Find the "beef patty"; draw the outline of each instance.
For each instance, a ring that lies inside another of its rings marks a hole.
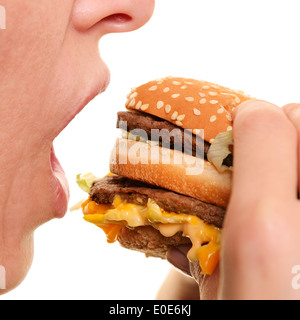
[[[116,175],[110,175],[100,180],[96,180],[93,184],[90,191],[90,198],[98,204],[109,204],[113,203],[115,195],[119,195],[123,201],[140,205],[146,205],[149,198],[156,202],[162,209],[168,212],[183,213],[194,215],[202,219],[207,223],[212,224],[220,228],[222,228],[225,211],[225,209],[211,204],[206,203],[194,198],[176,193],[165,189],[160,188],[141,182],[129,179],[128,178]]]
[[[203,141],[200,137],[195,135],[190,132],[179,127],[167,121],[157,117],[136,111],[132,111],[128,112],[124,111],[125,112],[118,112],[117,128],[122,129],[135,135],[143,135],[147,134],[147,140],[158,141],[162,147],[178,150],[187,154],[203,158],[207,160],[207,154],[211,144],[206,141]],[[232,166],[233,159],[231,153],[222,163],[228,167]]]
[[[150,226],[145,226],[141,227],[137,227],[133,229],[126,228],[122,228],[118,236],[118,240],[122,247],[132,250],[134,250],[145,253],[146,257],[156,257],[166,259],[168,250],[173,247],[177,247],[181,245],[191,245],[191,242],[189,238],[182,235],[182,232],[179,232],[174,235],[170,237],[164,237],[159,231],[154,228]]]

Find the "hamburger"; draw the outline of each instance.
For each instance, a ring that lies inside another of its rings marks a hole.
[[[212,274],[219,261],[221,230],[227,205],[230,197],[233,159],[232,122],[231,114],[235,107],[250,98],[242,92],[204,81],[177,77],[168,77],[149,82],[131,90],[127,97],[126,110],[118,113],[117,126],[122,132],[122,137],[118,138],[111,153],[110,166],[111,173],[101,179],[88,181],[88,176],[78,176],[78,184],[84,184],[89,192],[89,198],[81,204],[85,220],[101,228],[106,234],[108,243],[117,241],[126,248],[143,252],[148,256],[166,259],[169,248],[185,244],[191,244],[187,257],[192,261],[199,261],[203,274]]]

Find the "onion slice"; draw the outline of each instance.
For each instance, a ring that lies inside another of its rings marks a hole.
[[[223,162],[229,154],[231,154],[230,146],[234,145],[233,144],[233,140],[232,129],[231,131],[223,132],[218,134],[212,143],[208,151],[207,157],[208,161],[212,163],[217,169],[219,172],[223,172],[227,170],[232,170],[232,167],[229,167],[225,165],[223,165]]]

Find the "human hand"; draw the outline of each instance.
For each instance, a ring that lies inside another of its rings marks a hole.
[[[179,271],[174,268],[172,268],[168,274],[159,291],[156,297],[157,300],[199,300],[200,296],[199,295],[199,288],[197,284],[193,278],[187,276],[180,271]]]
[[[175,248],[171,248],[168,252],[167,259],[178,271],[171,271],[167,278],[160,289],[158,296],[158,298],[165,299],[185,299],[194,300],[198,299],[205,300],[213,300],[217,299],[219,280],[219,268],[218,266],[211,276],[201,274],[200,264],[196,262],[191,263],[187,258],[187,254],[190,249],[190,245],[183,245]]]
[[[299,293],[292,288],[291,282],[293,277],[292,268],[300,262],[300,254],[299,250],[300,240],[299,229],[300,221],[299,212],[300,208],[297,197],[298,170],[297,135],[295,128],[283,109],[262,101],[250,101],[238,107],[234,115],[234,169],[232,194],[226,215],[222,239],[221,275],[220,280],[219,297],[226,299],[284,299],[299,298]]]
[[[201,275],[198,263],[189,265],[190,272],[199,285],[200,295],[202,299],[217,297],[224,299],[286,299],[299,298],[300,293],[292,288],[292,270],[294,266],[300,264],[300,236],[298,230],[300,223],[299,211],[300,207],[297,197],[298,172],[297,133],[295,126],[300,131],[300,105],[293,105],[287,106],[282,109],[267,102],[251,100],[240,105],[234,113],[234,168],[232,193],[225,220],[222,236],[222,247],[220,265],[220,277],[218,271],[211,277]],[[178,260],[172,263],[178,266]]]

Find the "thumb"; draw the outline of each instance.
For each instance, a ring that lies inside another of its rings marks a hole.
[[[190,245],[182,245],[175,248],[170,248],[167,255],[167,259],[172,265],[185,274],[189,276],[193,277],[199,286],[200,298],[202,300],[213,300],[217,299],[218,294],[219,278],[219,268],[218,266],[212,275],[202,275],[200,266],[198,262],[190,262],[187,258],[187,254],[191,247]]]
[[[205,275],[201,273],[201,269],[199,263],[200,262],[190,262],[190,268],[191,274],[198,284],[199,285],[200,299],[201,300],[216,300],[218,296],[219,278],[219,265],[216,269],[212,275]]]

